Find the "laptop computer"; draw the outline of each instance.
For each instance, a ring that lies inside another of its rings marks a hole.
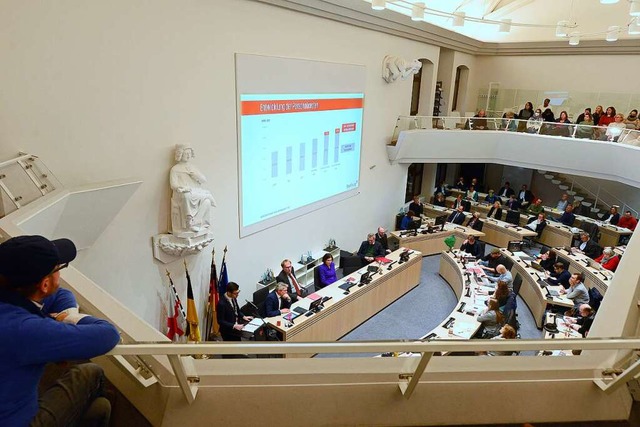
[[[545,271],[544,267],[543,267],[538,263],[534,261],[532,261],[529,266],[538,271],[543,272]]]

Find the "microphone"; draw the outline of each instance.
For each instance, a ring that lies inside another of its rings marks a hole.
[[[252,302],[245,299],[245,302],[248,304],[258,313],[259,311],[258,307]]]

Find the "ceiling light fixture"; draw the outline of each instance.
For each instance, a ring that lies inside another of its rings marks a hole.
[[[640,0],[630,0],[630,9],[629,14],[632,16],[636,17],[640,16]]]
[[[614,4],[618,3],[619,0],[600,0],[600,3],[603,4]]]
[[[568,34],[569,21],[564,20],[557,22],[556,33],[556,37],[566,37]]]
[[[453,17],[453,24],[451,24],[455,27],[460,27],[464,26],[464,25],[466,14],[465,12],[454,12]]]
[[[617,26],[609,26],[606,35],[606,41],[610,42],[614,42],[618,40],[618,33],[621,27]]]
[[[502,19],[500,23],[499,24],[499,32],[504,33],[509,33],[511,28],[511,24],[512,20],[510,19]]]
[[[640,18],[638,17],[637,17],[633,19],[629,25],[628,30],[628,34],[631,35],[636,35],[640,34]]]
[[[424,20],[425,6],[426,5],[422,2],[418,2],[413,5],[411,19],[414,21],[419,21]]]
[[[578,32],[574,32],[569,35],[569,43],[571,46],[575,46],[579,45],[580,40],[580,36]]]
[[[384,10],[386,7],[386,0],[372,0],[371,5],[372,9],[375,10]]]

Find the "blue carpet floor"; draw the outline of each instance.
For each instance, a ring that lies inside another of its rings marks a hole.
[[[425,335],[443,321],[452,312],[458,301],[452,289],[448,284],[439,274],[440,254],[423,258],[420,284],[415,288],[388,306],[368,320],[343,337],[340,341],[368,341],[417,339]],[[536,326],[530,311],[522,299],[518,297],[518,318],[520,325],[519,333],[522,339],[537,339],[542,338],[543,334]],[[324,354],[315,357],[360,357],[369,355],[357,353],[348,355]],[[487,245],[486,252],[490,251],[492,247]],[[529,355],[526,351],[521,355]]]

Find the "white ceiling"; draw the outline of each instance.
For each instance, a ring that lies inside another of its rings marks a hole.
[[[557,23],[564,20],[569,21],[572,27],[569,31],[580,33],[580,40],[604,40],[608,27],[615,25],[620,26],[619,39],[636,39],[640,45],[640,35],[627,35],[627,28],[632,19],[629,14],[630,0],[621,0],[616,4],[601,4],[599,0],[387,0],[387,9],[407,15],[406,19],[410,22],[412,4],[421,1],[426,5],[425,21],[448,30],[485,42],[495,42],[499,43],[549,41],[569,40],[556,37],[555,33]],[[453,27],[451,15],[437,16],[438,11],[447,13],[464,12],[469,17],[497,22],[503,19],[512,19],[512,24],[510,33],[499,33],[497,24],[465,21],[464,27]],[[361,1],[371,2],[371,0],[354,0]]]

